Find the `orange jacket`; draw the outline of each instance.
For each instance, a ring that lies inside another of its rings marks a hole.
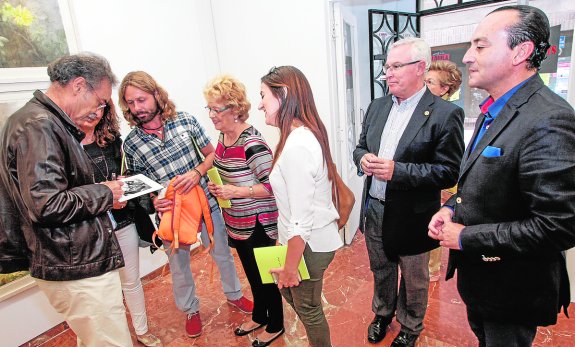
[[[167,240],[172,242],[171,248],[178,249],[180,243],[187,244],[194,244],[197,240],[197,235],[201,230],[202,216],[206,224],[210,245],[208,249],[213,245],[213,224],[211,216],[210,207],[204,191],[201,186],[197,185],[193,187],[191,191],[184,195],[175,192],[172,179],[166,190],[165,199],[170,199],[173,203],[171,211],[165,212],[162,216],[159,228],[156,234],[163,240]]]

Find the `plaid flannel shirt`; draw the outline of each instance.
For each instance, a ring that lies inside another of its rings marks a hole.
[[[157,136],[148,134],[138,127],[133,128],[126,138],[123,145],[127,169],[133,174],[143,174],[159,183],[164,184],[177,175],[182,175],[199,165],[203,161],[198,156],[194,147],[191,137],[195,138],[200,149],[210,144],[210,139],[206,134],[204,129],[193,116],[185,112],[178,112],[176,119],[166,121],[164,125],[164,141],[160,140]],[[201,177],[199,183],[205,192],[212,211],[220,210],[217,201],[208,191],[206,177]]]

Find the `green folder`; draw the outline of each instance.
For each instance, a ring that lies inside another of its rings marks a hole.
[[[218,171],[216,167],[212,167],[207,171],[207,175],[210,181],[215,184],[217,185],[221,185],[223,184],[220,176]],[[218,203],[221,208],[230,208],[231,206],[231,201],[228,199],[223,199],[217,198]]]
[[[263,284],[275,283],[276,282],[273,276],[269,273],[269,269],[282,267],[285,265],[285,261],[287,250],[287,246],[271,246],[265,247],[254,248],[254,254],[258,268]],[[303,256],[302,255],[298,268],[299,275],[302,280],[306,280],[310,279],[310,276]]]

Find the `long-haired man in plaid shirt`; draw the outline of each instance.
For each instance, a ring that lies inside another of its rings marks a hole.
[[[206,171],[211,168],[214,157],[214,148],[203,128],[192,115],[184,112],[177,112],[174,103],[169,99],[166,91],[148,74],[142,71],[135,71],[127,74],[121,83],[119,90],[119,103],[125,118],[133,126],[124,143],[124,147],[127,169],[134,174],[141,173],[158,182],[163,183],[175,178],[173,185],[177,193],[187,194],[197,183],[203,188],[210,204],[214,227],[214,245],[210,252],[219,269],[223,290],[229,303],[245,313],[252,313],[253,303],[243,296],[232,256],[227,243],[227,236],[223,219],[216,199],[209,193],[205,177]],[[190,267],[190,245],[181,245],[179,251],[168,251],[170,267],[173,281],[173,291],[177,307],[187,315],[185,327],[188,336],[195,337],[201,335],[202,327],[199,312],[199,301],[195,293],[195,286]],[[169,199],[154,198],[154,205],[158,213],[170,211],[172,203]],[[201,236],[204,245],[209,245],[205,224],[203,225]],[[192,139],[196,142],[205,159],[199,158]],[[166,249],[170,249],[170,241],[163,240]]]

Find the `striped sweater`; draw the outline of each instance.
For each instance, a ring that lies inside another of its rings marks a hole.
[[[224,184],[229,184],[237,186],[250,186],[262,183],[268,191],[272,191],[268,176],[271,170],[272,162],[272,153],[259,131],[252,126],[242,132],[237,140],[233,145],[226,147],[224,143],[224,134],[220,133],[215,154],[214,166],[218,169]],[[226,224],[229,236],[234,239],[244,240],[250,237],[256,224],[256,216],[268,235],[271,239],[277,239],[277,207],[273,196],[268,198],[235,198],[231,200],[232,204],[231,208],[221,210]]]

